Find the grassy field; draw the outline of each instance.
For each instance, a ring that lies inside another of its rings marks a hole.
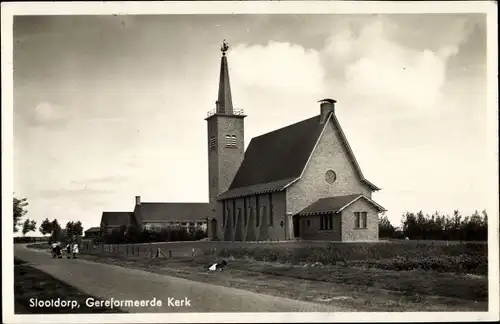
[[[323,265],[339,265],[345,267],[358,267],[400,271],[423,270],[430,270],[445,273],[457,273],[481,275],[487,276],[487,245],[474,243],[458,244],[440,244],[410,241],[411,242],[383,243],[352,243],[348,244],[334,243],[323,246],[310,245],[306,246],[293,246],[289,247],[275,246],[228,247],[218,251],[218,255],[222,257],[233,257],[237,259],[250,259],[296,265],[312,264]],[[211,249],[205,249],[205,254],[211,253]]]
[[[119,309],[99,308],[94,308],[86,307],[85,302],[87,298],[92,297],[61,281],[27,264],[22,260],[14,258],[14,282],[15,304],[15,314],[47,314],[70,313],[125,313]],[[36,300],[43,301],[69,300],[76,301],[77,307],[32,307],[31,302]]]
[[[454,242],[396,241],[398,242],[364,243],[291,242],[269,243],[212,242],[163,243],[96,247],[80,256],[86,259],[175,276],[197,281],[250,290],[267,294],[323,303],[334,303],[363,311],[487,311],[488,286],[487,269],[487,244],[461,244]],[[216,274],[206,271],[211,262],[222,259],[229,260],[228,270]],[[159,258],[152,258],[159,247],[163,253]],[[37,248],[49,248],[38,243]]]
[[[131,257],[103,255],[81,255],[84,259],[111,264],[208,283],[300,300],[322,303],[331,303],[347,308],[363,311],[483,311],[487,310],[487,278],[474,276],[438,273],[420,270],[408,271],[396,271],[335,266],[320,267],[311,265],[307,266],[289,265],[251,260],[240,260],[229,258],[228,267],[225,271],[216,273],[207,271],[208,266],[214,261],[214,256],[203,256],[171,258],[158,258],[150,259],[139,257]]]

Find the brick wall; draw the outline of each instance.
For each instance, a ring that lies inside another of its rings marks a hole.
[[[332,217],[333,225],[331,230],[321,230],[321,215],[307,216],[300,216],[300,238],[307,240],[314,240],[337,241],[342,241],[341,220],[342,219],[340,214],[333,214]]]
[[[368,186],[361,182],[344,146],[341,141],[340,135],[332,120],[330,119],[304,172],[301,179],[287,189],[287,212],[294,214],[321,198],[340,195],[357,194],[363,194],[371,198],[371,191]],[[330,169],[336,173],[336,180],[332,185],[325,181],[325,172]]]
[[[378,232],[378,210],[364,199],[360,199],[342,211],[342,241],[350,242],[355,241],[378,241],[379,237]],[[367,229],[359,229],[355,228],[355,217],[354,212],[367,212]]]
[[[214,115],[207,120],[208,134],[207,143],[208,151],[209,173],[209,196],[211,203],[217,195],[228,189],[244,157],[244,119],[240,116],[236,116]],[[226,147],[226,135],[236,135],[236,147]],[[210,148],[210,139],[215,136],[215,148]]]

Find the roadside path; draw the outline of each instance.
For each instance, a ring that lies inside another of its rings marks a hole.
[[[21,258],[32,266],[41,270],[73,286],[90,295],[99,297],[103,299],[128,300],[151,300],[155,298],[162,301],[162,307],[121,307],[124,311],[133,312],[158,312],[162,313],[171,312],[343,312],[354,311],[333,306],[300,301],[256,293],[243,290],[192,281],[108,264],[98,263],[80,259],[53,259],[48,252],[28,248],[24,245],[15,244],[15,256]],[[174,300],[190,300],[190,306],[173,306],[168,303],[169,297],[174,303]]]

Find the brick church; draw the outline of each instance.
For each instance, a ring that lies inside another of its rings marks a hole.
[[[103,212],[101,227],[113,228],[123,224],[156,227],[163,227],[173,224],[202,224],[207,230],[209,238],[227,241],[254,241],[303,239],[308,240],[353,241],[378,241],[378,214],[386,210],[371,199],[372,192],[381,190],[364,177],[335,114],[335,99],[320,100],[319,115],[253,138],[245,152],[244,145],[244,112],[233,108],[227,56],[228,45],[223,43],[218,96],[215,109],[208,113],[207,121],[208,133],[209,203],[142,203],[137,196],[134,212]]]
[[[233,108],[229,75],[226,43],[222,50],[218,99],[215,110],[206,118],[208,126],[209,195],[210,210],[216,214],[208,220],[209,236],[228,241],[245,241],[288,240],[297,238],[313,240],[354,241],[378,241],[378,214],[386,210],[371,199],[372,192],[381,190],[365,178],[335,114],[335,99],[320,100],[319,115],[253,138],[245,152],[244,147],[244,113]]]

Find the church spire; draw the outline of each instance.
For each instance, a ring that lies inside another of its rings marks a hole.
[[[216,103],[216,113],[222,114],[226,114],[233,115],[233,108],[229,77],[228,65],[227,60],[226,53],[229,48],[229,46],[224,38],[221,48],[222,53],[220,75],[219,90],[218,95],[218,99]]]

